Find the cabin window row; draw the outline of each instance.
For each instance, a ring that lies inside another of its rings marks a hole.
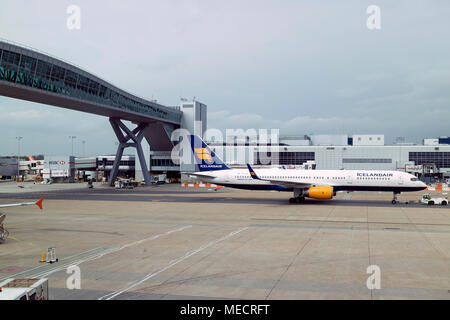
[[[338,180],[342,180],[346,178],[344,177],[318,177],[298,176],[258,176],[262,179],[287,179],[285,178],[292,179],[319,179]],[[249,176],[236,176],[236,178],[241,179],[251,179],[251,177]]]

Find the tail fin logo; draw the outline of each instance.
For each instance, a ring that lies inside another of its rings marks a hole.
[[[206,143],[197,135],[190,135],[191,153],[190,153],[194,158],[195,165],[197,170],[202,171],[207,171],[226,170],[230,169],[215,153],[214,151],[210,149]]]
[[[210,153],[209,149],[205,148],[194,148],[195,152],[197,156],[200,160],[205,160],[209,163],[213,163],[214,161]]]

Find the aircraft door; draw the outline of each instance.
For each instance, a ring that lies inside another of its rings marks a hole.
[[[398,174],[398,184],[400,185],[404,185],[404,181],[405,177],[403,174]]]
[[[346,177],[346,181],[348,185],[352,185],[353,183],[353,177],[351,173],[347,173]]]

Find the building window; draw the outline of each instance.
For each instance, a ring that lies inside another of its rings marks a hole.
[[[39,60],[37,66],[36,75],[40,77],[45,77],[43,78],[51,79],[51,75],[52,65],[46,62]]]
[[[69,70],[67,70],[65,76],[65,84],[70,87],[75,88],[76,88],[77,81],[78,75],[75,73]]]
[[[433,164],[437,166],[435,167],[442,168],[450,168],[450,152],[409,152],[409,161],[414,161],[416,165],[431,164]]]
[[[179,165],[177,165],[170,159],[151,159],[151,167],[176,167]]]
[[[52,79],[55,81],[62,81],[64,78],[65,73],[65,69],[57,66],[55,65],[53,65],[52,72]]]
[[[309,161],[315,161],[315,152],[255,152],[256,165],[301,165]]]
[[[20,63],[20,67],[21,71],[29,73],[34,73],[35,69],[36,69],[37,61],[35,58],[33,58],[26,56],[22,55],[22,58]]]
[[[18,66],[19,64],[20,58],[20,54],[4,50],[3,52],[1,64],[2,65],[6,66],[11,65]]]
[[[392,159],[380,159],[372,158],[343,158],[342,162],[345,163],[386,163],[392,163]]]

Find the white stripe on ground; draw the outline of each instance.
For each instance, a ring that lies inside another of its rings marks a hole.
[[[192,227],[192,225],[188,225],[177,229],[171,230],[161,234],[155,235],[154,236],[137,241],[106,251],[78,260],[67,263],[57,268],[34,275],[34,277],[38,278],[45,277],[49,275],[62,270],[70,266],[74,265],[78,265],[85,262],[95,260],[100,258],[108,254],[114,253],[129,247],[141,244],[147,241],[151,241],[170,234],[184,230],[188,228]]]
[[[110,293],[99,298],[98,300],[104,300],[102,299],[108,300],[112,299],[129,290],[138,286],[151,278],[152,278],[174,266],[179,263],[200,252],[210,247],[231,237],[249,228],[247,227],[237,230],[232,232],[216,240],[212,241],[207,244],[202,246],[199,248],[192,251],[188,252],[184,255],[176,260],[172,260],[168,265],[161,269],[156,272],[146,275],[143,279],[138,281],[131,285],[121,290]]]
[[[24,274],[29,273],[34,270],[39,269],[43,269],[46,267],[41,265],[41,266],[36,267],[19,272],[19,273],[7,275],[5,278],[1,278],[0,281],[2,281],[11,278],[16,278],[20,275]],[[61,261],[62,261],[78,256],[94,251],[98,249],[100,249],[103,247],[98,247],[79,253],[75,254],[71,256],[66,257],[60,260]]]

